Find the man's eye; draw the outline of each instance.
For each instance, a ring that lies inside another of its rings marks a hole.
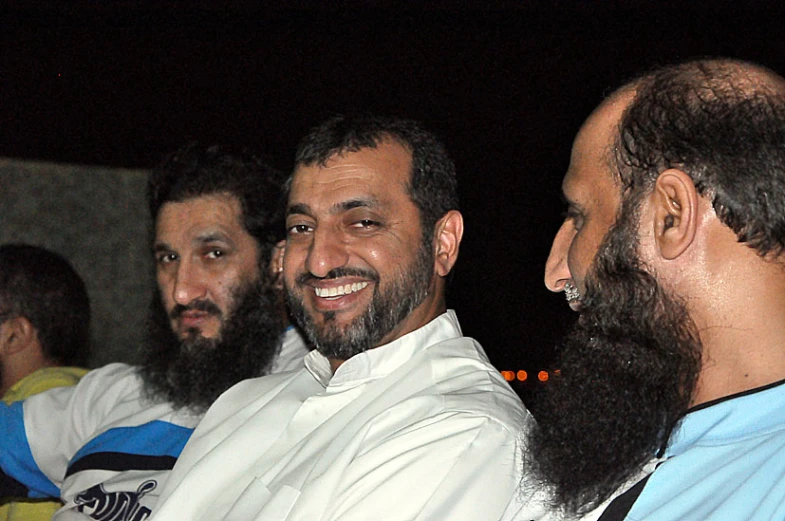
[[[177,260],[177,255],[172,253],[165,253],[157,255],[156,260],[158,263],[162,264],[166,264],[171,263]]]
[[[303,224],[299,224],[291,226],[290,226],[288,230],[290,234],[302,234],[307,233],[311,231],[311,227],[307,225]]]
[[[225,256],[225,252],[223,250],[219,249],[213,249],[208,252],[206,256],[212,259],[216,259]]]
[[[380,222],[369,219],[363,219],[361,220],[356,222],[355,226],[359,227],[360,228],[367,228],[376,227],[380,226]]]

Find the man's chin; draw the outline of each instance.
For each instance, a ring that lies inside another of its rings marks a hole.
[[[176,329],[178,338],[181,341],[206,340],[218,340],[220,337],[220,331],[215,328],[209,328],[197,327],[180,327]]]

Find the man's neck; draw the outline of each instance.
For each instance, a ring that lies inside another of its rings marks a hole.
[[[704,318],[700,318],[701,313],[696,313],[695,321],[698,326],[703,349],[702,367],[692,405],[698,405],[702,403],[759,387],[785,379],[785,281],[754,281],[740,293],[720,301],[716,298],[705,307]]]
[[[333,358],[329,358],[330,367],[333,374],[334,375],[337,370],[345,361],[345,360]]]

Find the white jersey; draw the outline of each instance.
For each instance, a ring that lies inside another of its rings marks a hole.
[[[66,504],[52,518],[57,521],[84,520],[117,521],[140,521],[149,517],[164,482],[200,418],[184,409],[175,410],[168,403],[152,404],[143,397],[143,382],[136,368],[125,364],[111,364],[90,372],[74,387],[53,389],[0,409],[0,458],[2,495],[19,495],[20,489],[28,497],[60,497]],[[298,333],[291,328],[285,336],[277,361],[273,363],[273,371],[284,371],[301,367],[303,357],[308,350]]]

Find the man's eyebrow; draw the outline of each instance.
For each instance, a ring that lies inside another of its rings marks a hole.
[[[214,242],[224,242],[231,243],[232,241],[225,233],[217,231],[211,231],[197,236],[193,241],[200,244],[208,244]],[[154,244],[153,249],[154,253],[157,253],[167,251],[174,251],[174,248],[169,244],[163,241],[159,241]]]
[[[562,205],[568,207],[574,207],[577,205],[572,200],[568,198],[566,194],[564,192],[560,192],[560,194],[559,194]]]
[[[374,198],[368,198],[366,199],[351,199],[334,204],[331,210],[332,215],[358,208],[372,208],[377,207],[381,204]],[[286,213],[287,216],[294,215],[312,215],[312,210],[309,205],[302,203],[294,203],[287,208]]]
[[[339,212],[351,210],[357,208],[371,208],[379,206],[379,202],[374,198],[369,198],[367,199],[354,199],[346,201],[339,203],[334,206],[335,210]]]
[[[171,251],[172,249],[170,245],[166,243],[162,242],[156,242],[153,247],[153,251],[154,253],[158,253],[166,251]]]
[[[578,209],[582,209],[581,205],[575,201],[571,199],[563,192],[560,193],[560,198],[563,205],[571,207]]]
[[[227,240],[226,234],[219,232],[207,232],[196,237],[196,240],[200,242],[209,242],[223,240]]]
[[[586,214],[584,207],[580,204],[570,199],[564,194],[562,194],[561,197],[565,209],[561,214],[566,218],[581,215],[581,216]]]
[[[287,207],[286,212],[286,216],[295,215],[311,215],[311,211],[309,206],[305,204],[301,203],[296,203]]]

